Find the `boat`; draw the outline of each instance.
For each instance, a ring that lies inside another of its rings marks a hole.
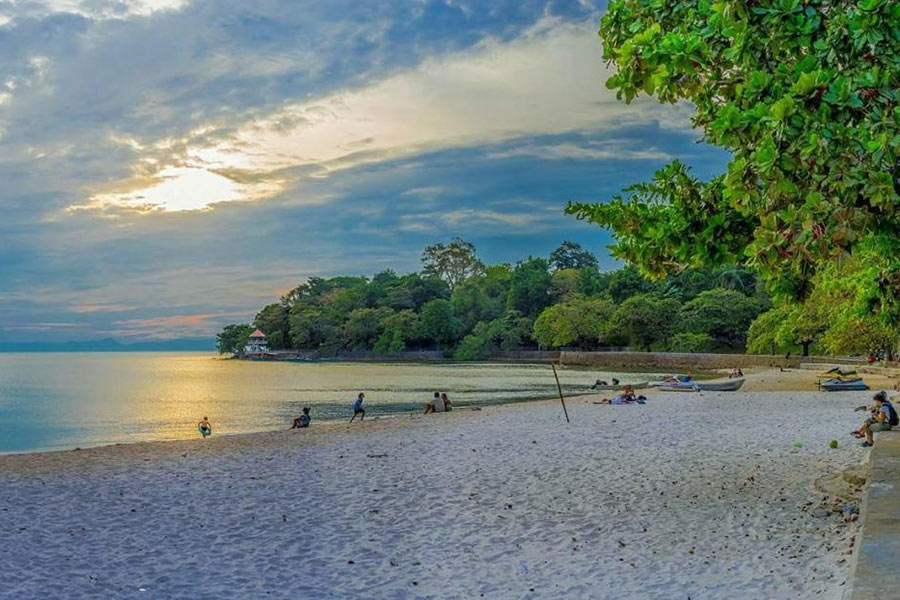
[[[665,386],[677,386],[680,384],[687,384],[694,383],[694,380],[685,375],[676,375],[674,376],[669,376],[662,380],[654,381],[648,383],[649,387],[655,387],[657,388]]]
[[[820,387],[826,391],[864,391],[870,389],[861,378],[849,379],[832,378],[825,381],[821,382]]]
[[[700,381],[695,383],[701,391],[719,391],[723,392],[730,391],[738,391],[744,383],[745,379],[743,378],[733,378],[728,380],[704,382]]]
[[[648,381],[643,381],[645,382],[619,384],[615,385],[602,384],[600,385],[595,384],[591,386],[591,390],[604,391],[615,391],[624,389],[626,386],[630,386],[635,390],[647,388],[650,385]]]
[[[659,391],[676,392],[696,392],[701,390],[696,381],[680,381],[678,382],[663,382],[656,386]]]

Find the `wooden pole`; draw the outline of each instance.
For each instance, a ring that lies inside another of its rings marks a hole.
[[[562,405],[567,423],[570,422],[563,396],[560,383],[557,372],[555,364],[551,362],[551,364],[556,382],[560,400]]]

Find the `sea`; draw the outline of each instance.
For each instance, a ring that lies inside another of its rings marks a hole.
[[[387,417],[420,411],[435,391],[447,392],[456,406],[487,405],[557,397],[556,381],[549,364],[456,363],[420,364],[337,362],[283,363],[233,360],[206,353],[158,352],[70,353],[0,353],[0,453],[50,451],[143,441],[184,439],[197,436],[196,423],[205,415],[213,422],[215,436],[287,428],[304,406],[310,406],[313,423],[350,419],[352,402],[361,390],[366,394],[367,417]],[[558,372],[565,396],[587,393],[596,378],[636,381],[648,376],[563,367]]]

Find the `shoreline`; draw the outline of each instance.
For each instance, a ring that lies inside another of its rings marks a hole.
[[[216,433],[206,441],[193,435],[177,438],[106,443],[95,445],[53,449],[0,452],[0,473],[11,457],[55,455],[63,453],[86,453],[104,448],[120,448],[138,445],[173,444],[197,442],[213,443],[217,440],[255,436],[266,436],[289,430],[289,424],[285,424],[285,429],[266,429],[251,431]],[[745,372],[745,383],[740,392],[801,392],[816,391],[816,382],[819,372],[807,369],[791,369],[783,370],[763,368],[747,368]],[[544,397],[525,399],[514,399],[481,404],[472,404],[459,406],[447,416],[465,412],[476,412],[502,407],[548,402],[560,403],[556,395]],[[870,385],[870,391],[855,392],[861,399],[861,403],[882,388],[890,394],[893,386],[892,375],[864,373],[864,378]],[[315,435],[330,435],[336,433],[345,433],[343,425],[347,422],[337,420],[323,421],[314,420],[313,425],[306,433],[315,432]],[[367,423],[387,421],[415,420],[417,416],[423,416],[418,412],[399,412],[380,415],[374,413],[367,419]],[[587,397],[612,397],[616,392],[587,390],[581,393],[566,395],[566,399],[578,401]],[[660,392],[649,389],[638,390],[639,394],[659,396]],[[699,372],[700,378],[713,376],[715,371]],[[676,396],[681,394],[670,392],[664,392]],[[821,392],[825,397],[829,392]],[[585,367],[588,372],[592,369]]]
[[[0,456],[0,507],[8,543],[0,548],[1,586],[18,597],[186,597],[199,586],[210,596],[225,598],[258,597],[591,597],[650,599],[728,596],[737,600],[775,597],[840,599],[857,525],[844,522],[815,486],[819,477],[858,465],[867,452],[842,438],[839,450],[830,449],[827,442],[859,421],[851,408],[855,395],[740,391],[731,393],[653,393],[646,405],[597,406],[589,396],[566,403],[572,422],[566,424],[558,399],[363,422],[170,442],[145,442],[75,451]],[[785,411],[816,415],[801,427],[784,416]]]

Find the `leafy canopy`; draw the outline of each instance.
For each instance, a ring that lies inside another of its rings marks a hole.
[[[690,267],[744,264],[759,272],[778,297],[803,298],[810,294],[814,275],[839,257],[866,247],[884,259],[855,292],[875,310],[896,314],[900,305],[900,166],[900,4],[894,0],[867,0],[839,3],[828,0],[760,0],[753,2],[715,1],[611,0],[599,32],[604,42],[604,57],[618,68],[606,84],[628,103],[643,93],[666,103],[689,100],[695,108],[693,123],[704,131],[706,141],[728,150],[732,157],[725,173],[709,182],[699,182],[677,161],[660,170],[650,183],[634,186],[607,205],[571,204],[568,212],[613,230],[617,240],[612,252],[656,276]]]
[[[422,273],[427,277],[433,277],[441,279],[447,282],[451,290],[459,284],[469,278],[480,274],[484,271],[485,265],[476,255],[475,246],[470,242],[455,237],[449,244],[438,243],[426,247],[421,258],[423,265]]]

